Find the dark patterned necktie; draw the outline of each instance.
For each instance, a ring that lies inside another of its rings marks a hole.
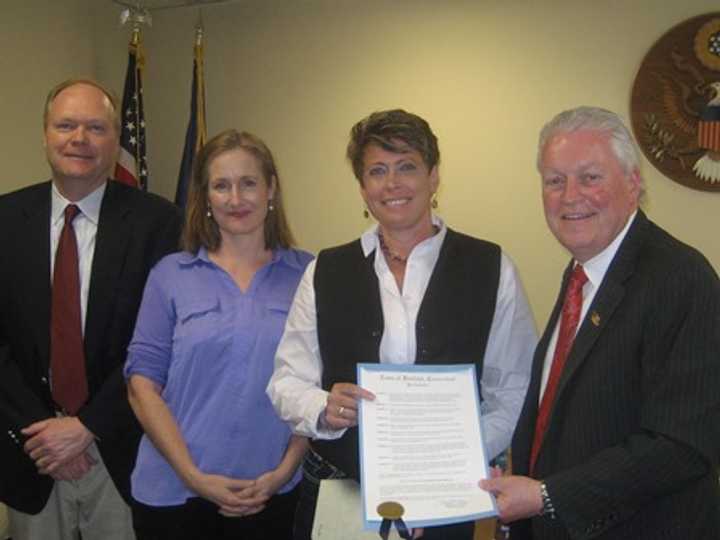
[[[88,393],[83,342],[80,300],[80,284],[78,262],[78,250],[76,237],[72,222],[79,212],[77,205],[68,205],[65,209],[65,220],[56,250],[53,277],[51,311],[51,388],[54,401],[66,414],[75,415],[87,399]]]

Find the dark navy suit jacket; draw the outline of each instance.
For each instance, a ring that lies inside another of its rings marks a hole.
[[[580,327],[563,372],[551,416],[533,475],[545,481],[559,518],[538,517],[513,524],[512,540],[618,539],[649,540],[717,540],[720,536],[720,500],[716,468],[720,454],[720,283],[714,270],[701,254],[667,234],[639,211],[615,256]],[[513,473],[527,476],[528,465],[538,407],[541,373],[550,337],[557,322],[569,272],[565,276],[558,300],[535,354],[530,386],[513,441]]]
[[[102,458],[121,494],[129,500],[129,477],[133,467],[141,431],[128,404],[122,369],[148,271],[160,257],[177,249],[182,217],[178,209],[164,199],[115,182],[108,182],[101,207],[91,274],[84,335],[89,401],[78,413],[80,420],[95,435]],[[23,451],[24,438],[19,431],[33,422],[55,416],[49,385],[50,317],[51,282],[50,275],[50,234],[51,182],[44,182],[0,197],[0,229],[2,236],[0,259],[0,500],[20,511],[37,514],[45,505],[53,484],[52,478],[38,474],[32,461]]]

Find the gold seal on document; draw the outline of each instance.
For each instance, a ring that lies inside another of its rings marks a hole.
[[[384,502],[378,505],[377,512],[382,518],[392,520],[396,520],[401,518],[404,512],[403,506],[399,503],[390,501],[391,502]]]

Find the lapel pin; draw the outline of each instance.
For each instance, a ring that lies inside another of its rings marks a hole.
[[[593,325],[597,327],[600,325],[601,318],[599,313],[595,311],[593,311],[590,318]]]

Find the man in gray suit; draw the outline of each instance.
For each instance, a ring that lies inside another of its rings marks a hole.
[[[701,253],[677,240],[649,220],[638,206],[642,191],[638,154],[629,131],[615,114],[601,109],[583,107],[558,114],[541,132],[538,159],[545,213],[549,228],[573,258],[565,272],[559,297],[535,354],[530,386],[513,440],[513,475],[482,481],[480,486],[496,495],[501,519],[511,523],[512,540],[618,539],[649,540],[717,540],[720,536],[720,500],[716,470],[720,453],[720,284],[716,273]]]

